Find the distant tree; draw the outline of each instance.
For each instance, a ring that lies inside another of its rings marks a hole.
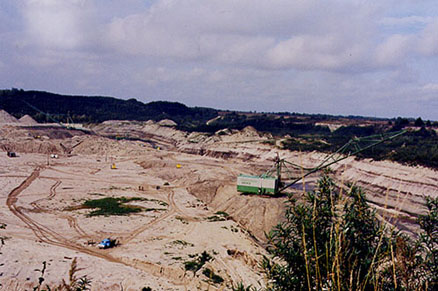
[[[415,121],[414,125],[418,127],[422,127],[426,125],[425,124],[421,118],[422,117],[418,117]]]
[[[395,119],[394,130],[399,130],[409,125],[409,120],[406,118],[397,117],[396,121]]]
[[[432,125],[430,120],[427,120],[426,122],[426,126],[429,127],[433,126]]]

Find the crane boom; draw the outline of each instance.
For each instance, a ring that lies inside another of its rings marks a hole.
[[[353,138],[335,152],[327,156],[320,164],[313,168],[303,168],[300,166],[292,163],[288,163],[294,166],[307,171],[307,172],[300,177],[297,177],[283,187],[279,189],[279,193],[280,192],[293,185],[302,179],[313,173],[328,167],[353,155],[355,155],[366,150],[382,143],[393,139],[397,137],[406,133],[406,130],[396,132],[386,133],[357,138]]]
[[[45,112],[42,111],[36,107],[29,103],[24,100],[20,100],[30,107],[36,111],[42,114],[47,116],[50,119],[56,123],[61,124],[59,125],[64,126],[59,121],[54,118],[49,114]]]
[[[382,143],[393,139],[406,133],[406,129],[401,131],[379,134],[363,137],[353,138],[333,153],[325,157],[323,161],[319,163],[316,167],[310,168],[303,167],[297,164],[292,163],[282,159],[277,155],[274,166],[264,174],[260,176],[255,176],[239,175],[237,182],[237,189],[239,192],[252,193],[264,193],[277,194],[283,191],[309,175],[321,170],[350,157]],[[288,182],[282,182],[282,175],[283,171],[289,173]],[[300,170],[300,176],[293,176],[292,172],[289,167]]]

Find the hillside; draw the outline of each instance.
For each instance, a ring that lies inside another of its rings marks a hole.
[[[377,160],[390,160],[406,164],[427,166],[433,168],[438,168],[438,138],[436,134],[438,123],[429,121],[423,122],[421,118],[409,119],[400,117],[392,119],[362,117],[358,116],[333,116],[321,114],[303,114],[283,112],[279,113],[264,113],[225,111],[210,108],[196,107],[189,107],[183,104],[175,102],[158,101],[145,104],[134,99],[124,100],[108,97],[70,96],[38,91],[13,90],[0,90],[0,110],[5,110],[16,118],[20,118],[27,115],[39,122],[51,122],[56,121],[95,124],[110,120],[153,121],[168,119],[176,122],[176,129],[188,132],[200,132],[211,134],[223,130],[241,130],[249,126],[259,131],[271,134],[275,137],[282,139],[280,145],[288,150],[307,151],[334,152],[352,138],[400,130],[404,128],[410,129],[405,135],[390,143],[386,143],[362,153],[359,158],[371,158]],[[138,138],[131,132],[130,137]]]
[[[57,121],[68,122],[70,117],[74,122],[81,123],[99,123],[108,120],[136,120],[143,121],[152,120],[171,119],[177,122],[178,124],[183,123],[189,126],[196,126],[208,120],[217,116],[217,110],[197,107],[190,108],[183,104],[175,102],[156,101],[145,104],[134,99],[124,100],[108,97],[70,96],[38,91],[14,90],[0,90],[0,108],[19,118],[27,114],[39,122],[54,122],[41,112],[50,114]],[[37,109],[43,111],[38,113]]]
[[[93,96],[71,96],[39,91],[27,91],[19,89],[0,90],[0,108],[18,118],[28,115],[39,122],[54,122],[99,123],[109,120],[125,120],[140,121],[170,119],[176,122],[179,129],[191,132],[195,131],[212,133],[225,128],[241,130],[249,125],[260,131],[269,132],[276,135],[295,134],[328,134],[333,126],[336,128],[342,125],[374,125],[387,122],[386,119],[367,118],[354,116],[344,117],[319,114],[313,115],[284,112],[280,113],[261,113],[226,111],[221,111],[217,109],[198,107],[192,108],[177,102],[156,101],[145,104],[134,99],[124,100],[111,97]]]

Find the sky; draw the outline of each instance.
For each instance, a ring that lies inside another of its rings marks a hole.
[[[125,99],[134,98],[143,102],[162,100],[181,102],[189,106],[200,106],[243,111],[316,113],[381,117],[420,117],[438,121],[438,4],[431,0],[381,0],[377,1],[341,0],[149,0],[0,0],[0,89],[21,88],[27,90],[43,90],[57,93],[75,95],[111,96]]]

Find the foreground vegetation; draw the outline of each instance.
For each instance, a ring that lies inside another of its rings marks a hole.
[[[123,205],[126,203],[133,201],[142,201],[144,198],[133,197],[129,198],[125,197],[113,198],[115,197],[106,197],[106,198],[87,200],[82,204],[82,208],[86,208],[97,209],[90,212],[87,216],[98,216],[102,215],[106,216],[113,215],[127,215],[131,213],[137,213],[142,211],[142,208],[130,205]]]
[[[75,257],[70,265],[69,276],[68,282],[62,279],[60,284],[53,286],[48,285],[50,284],[45,284],[45,278],[44,278],[47,265],[44,260],[43,265],[41,269],[34,270],[40,273],[37,284],[33,288],[34,291],[83,291],[90,290],[92,281],[86,275],[79,277],[77,276],[77,272],[81,270],[77,267],[77,260]]]
[[[438,290],[438,199],[426,198],[427,213],[418,217],[418,223],[421,230],[417,239],[413,239],[398,231],[393,226],[378,218],[376,212],[367,204],[364,192],[353,185],[344,194],[327,175],[319,181],[317,190],[306,194],[304,201],[299,202],[291,196],[289,200],[284,222],[276,226],[268,235],[269,245],[268,250],[272,256],[264,258],[262,265],[269,280],[267,290]],[[234,290],[252,290],[239,284]]]

